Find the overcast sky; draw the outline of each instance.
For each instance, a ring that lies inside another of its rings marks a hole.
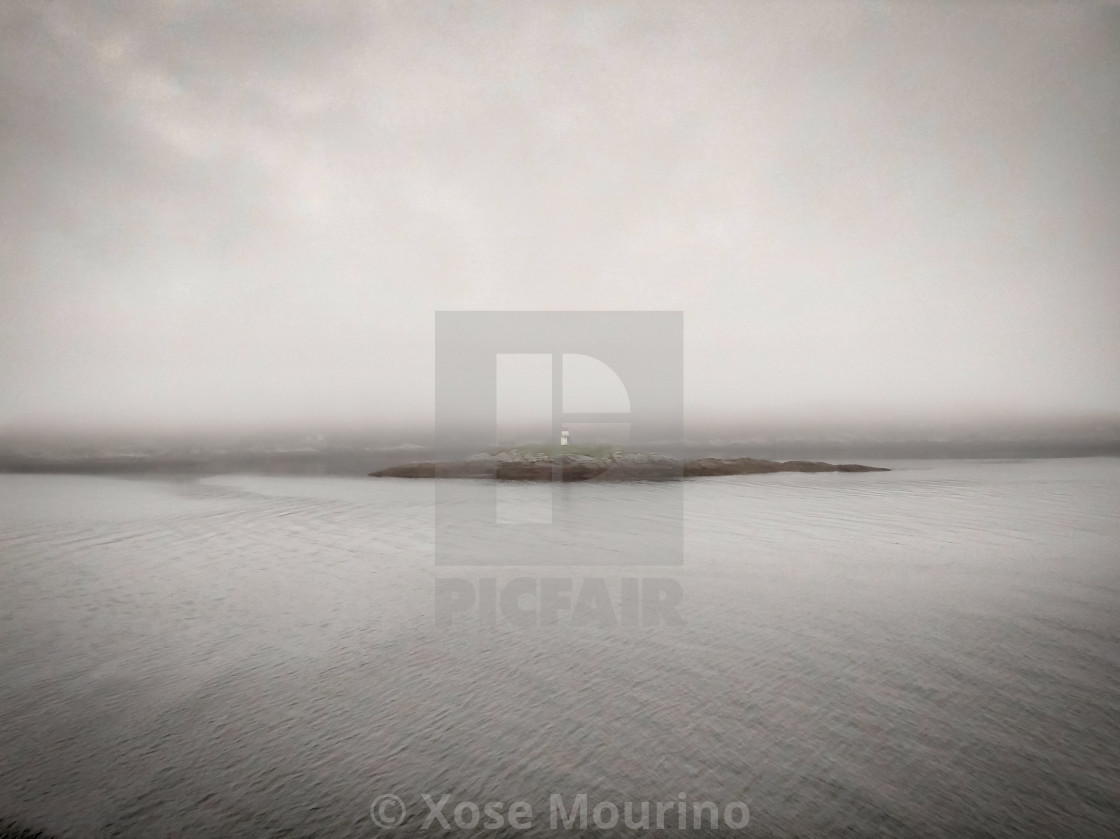
[[[786,410],[1117,409],[1120,401],[1120,12],[1087,4],[958,4],[510,2],[42,2],[3,0],[0,23],[0,429],[47,421],[128,425],[431,421],[434,311],[442,309],[671,309],[685,312],[686,417],[743,415]]]

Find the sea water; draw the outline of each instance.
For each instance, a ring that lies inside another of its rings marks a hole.
[[[674,524],[647,515],[665,486],[654,483],[568,485],[554,501],[587,509],[573,544],[602,528],[627,535],[619,568],[520,568],[532,541],[493,539],[493,568],[454,569],[435,564],[432,480],[233,475],[202,478],[0,475],[0,819],[60,836],[371,836],[385,834],[370,818],[376,796],[397,795],[410,814],[392,836],[488,835],[422,823],[424,794],[454,802],[526,802],[538,815],[525,830],[507,826],[490,835],[555,835],[547,817],[550,795],[596,801],[743,802],[751,815],[747,828],[698,831],[671,818],[661,835],[842,836],[1116,836],[1120,822],[1120,459],[889,462],[890,473],[753,475],[689,480],[684,489],[684,553],[678,567],[641,567]],[[682,592],[677,623],[521,622],[442,616],[434,597],[441,580],[451,577],[502,584],[523,577],[573,580],[573,592],[595,579],[616,596],[630,579],[672,579]],[[539,484],[504,487],[509,502],[539,503]]]

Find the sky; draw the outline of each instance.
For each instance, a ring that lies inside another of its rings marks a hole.
[[[807,413],[1120,410],[1120,8],[1087,3],[425,2],[143,0],[100,3],[4,1],[0,16],[0,429],[75,426],[167,428],[301,424],[430,425],[433,411],[434,313],[439,310],[671,310],[684,312],[685,420]]]

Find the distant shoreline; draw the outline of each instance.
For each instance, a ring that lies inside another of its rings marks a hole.
[[[338,447],[318,451],[158,452],[133,454],[0,452],[0,474],[94,474],[117,475],[161,474],[193,474],[208,475],[247,472],[306,475],[365,476],[388,467],[435,458],[431,447],[402,448]],[[849,444],[812,441],[777,444],[685,446],[681,449],[687,459],[721,458],[730,459],[749,457],[779,462],[797,459],[834,462],[908,460],[1039,459],[1120,456],[1120,442],[1083,442],[1019,441],[1003,443],[989,441],[963,442],[917,441]]]

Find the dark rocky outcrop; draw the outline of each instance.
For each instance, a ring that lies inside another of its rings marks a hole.
[[[481,478],[526,481],[550,481],[556,477],[566,482],[596,479],[615,481],[646,480],[673,480],[682,478],[787,472],[858,472],[889,471],[884,468],[854,464],[834,464],[806,461],[790,461],[782,462],[744,458],[706,458],[683,460],[656,454],[629,453],[617,451],[604,456],[568,455],[554,455],[546,453],[501,452],[495,455],[476,456],[464,461],[423,462],[393,466],[371,473],[373,477],[426,478]]]
[[[787,461],[783,462],[742,458],[723,459],[719,458],[703,458],[683,461],[683,473],[685,477],[754,474],[778,472],[861,472],[890,471],[883,467],[876,467],[857,464],[834,464],[812,461]]]

